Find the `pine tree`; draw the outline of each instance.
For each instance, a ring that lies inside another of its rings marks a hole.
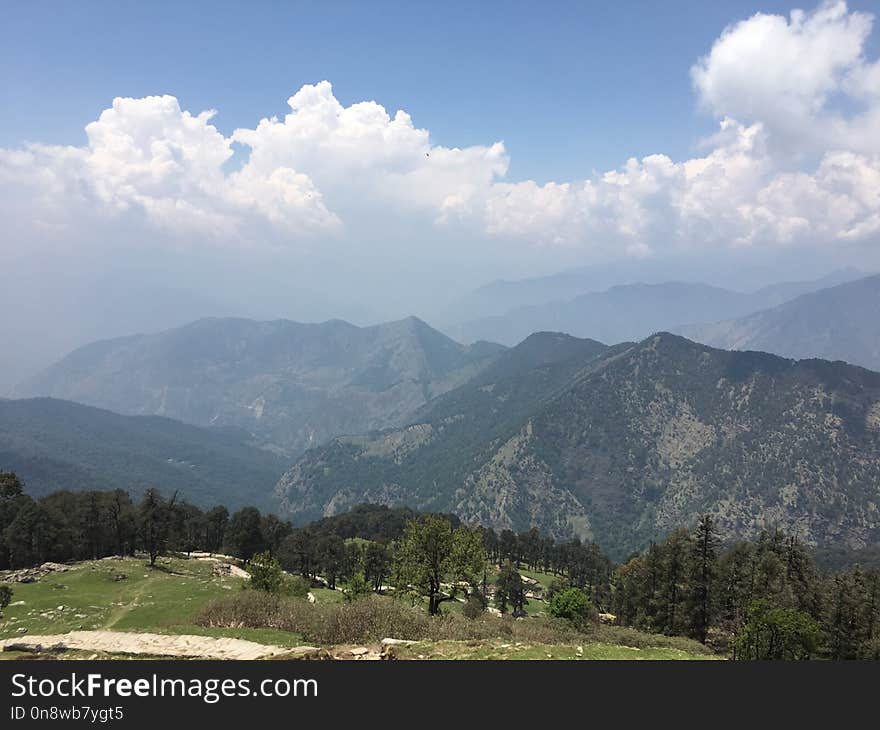
[[[516,570],[512,561],[505,561],[497,578],[495,600],[502,613],[506,612],[509,604],[515,614],[521,613],[526,603],[525,590],[521,575]]]
[[[694,535],[690,563],[691,567],[689,579],[691,596],[690,605],[690,635],[703,643],[706,642],[708,631],[714,617],[714,609],[716,600],[715,587],[717,572],[717,538],[715,534],[713,518],[708,514],[701,517]]]

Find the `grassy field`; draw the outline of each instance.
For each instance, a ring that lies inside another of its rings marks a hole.
[[[196,618],[215,599],[236,597],[243,589],[243,579],[214,573],[212,562],[163,557],[152,570],[144,559],[128,558],[84,562],[70,567],[67,571],[48,574],[32,584],[13,583],[14,597],[0,620],[0,638],[64,633],[74,630],[108,630],[241,638],[264,644],[291,647],[307,643],[295,624],[290,631],[236,623],[228,627],[198,625]],[[499,637],[474,640],[439,640],[395,647],[396,657],[412,659],[561,659],[565,660],[630,659],[714,659],[706,648],[688,640],[651,635],[611,626],[597,626],[591,635],[575,639],[534,631],[514,631],[515,636],[505,636],[499,618]],[[345,600],[341,592],[317,588],[312,590],[319,605],[328,608]],[[541,628],[548,619],[530,618],[514,626]],[[533,600],[528,607],[530,616],[540,616],[546,604]],[[443,603],[444,613],[461,614],[461,605],[455,602]],[[546,586],[553,576],[528,573]],[[1,652],[0,658],[10,659],[20,655],[14,652]],[[301,599],[289,599],[302,602],[304,611],[316,610]],[[65,658],[77,658],[82,652],[67,652]],[[492,627],[496,619],[486,619]],[[392,598],[374,600],[392,602]],[[452,617],[464,621],[460,615]]]
[[[0,639],[21,636],[19,629],[25,628],[30,635],[56,634],[76,630],[152,631],[157,633],[226,636],[285,646],[294,646],[302,642],[296,634],[268,629],[226,629],[196,626],[190,620],[208,601],[242,588],[242,578],[212,575],[212,562],[163,557],[152,570],[143,559],[127,558],[120,560],[110,559],[80,563],[65,572],[52,573],[33,583],[14,583],[12,604],[5,609],[0,624]]]
[[[311,591],[318,602],[337,603],[344,601],[344,595],[341,591],[324,588],[312,588]]]
[[[536,580],[542,587],[546,591],[555,580],[560,580],[559,577],[548,573],[543,573],[530,570],[523,568],[519,568],[518,571],[521,575]]]

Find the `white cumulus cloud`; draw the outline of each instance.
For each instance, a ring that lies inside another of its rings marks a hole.
[[[313,246],[402,234],[432,242],[465,234],[469,245],[581,249],[600,257],[661,255],[668,251],[706,247],[866,244],[880,236],[880,62],[865,55],[874,17],[849,10],[844,2],[827,2],[811,11],[794,10],[789,17],[759,14],[728,27],[690,71],[699,102],[719,119],[719,130],[701,156],[677,161],[660,152],[581,179],[545,183],[507,180],[509,154],[501,141],[462,148],[440,146],[401,109],[392,114],[374,100],[343,106],[327,81],[301,87],[288,101],[290,111],[282,118],[265,118],[226,137],[212,123],[215,112],[190,113],[172,96],[118,99],[86,128],[87,142],[81,146],[29,145],[0,151],[0,216],[14,234],[6,245],[33,245],[115,223],[117,230],[170,238],[254,245]]]
[[[86,125],[87,145],[80,147],[31,144],[21,150],[0,150],[0,183],[29,193],[34,206],[27,212],[37,224],[53,222],[57,226],[83,225],[96,217],[112,218],[127,214],[141,215],[144,223],[178,234],[205,234],[216,237],[231,238],[249,235],[247,225],[256,216],[301,233],[332,230],[339,222],[324,206],[321,194],[306,175],[278,166],[262,175],[249,167],[231,175],[222,168],[233,155],[232,142],[210,124],[214,110],[194,115],[181,109],[176,98],[168,95],[139,98],[116,98],[97,120]]]
[[[759,14],[728,27],[716,41],[708,54],[697,62],[691,70],[693,82],[701,103],[718,117],[731,117],[746,123],[761,122],[774,146],[789,154],[820,152],[836,146],[867,153],[880,153],[880,62],[866,59],[864,47],[872,29],[873,17],[867,13],[849,12],[845,2],[838,0],[822,4],[812,12],[793,10],[789,17]]]

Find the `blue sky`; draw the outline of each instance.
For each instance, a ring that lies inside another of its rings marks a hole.
[[[239,126],[252,126],[263,116],[286,112],[285,100],[304,84],[329,79],[343,104],[374,99],[392,111],[402,107],[442,145],[461,146],[504,140],[511,155],[510,178],[539,181],[576,178],[618,166],[629,157],[661,152],[679,160],[693,153],[698,140],[715,130],[713,116],[697,109],[688,69],[728,24],[758,12],[787,14],[793,3],[766,0],[759,3],[723,0],[667,2],[444,2],[39,2],[4,2],[0,41],[0,92],[4,111],[0,121],[0,146],[13,147],[25,141],[81,144],[85,122],[95,119],[115,96],[176,95],[186,110],[218,109],[215,125],[227,134]],[[868,10],[877,3],[855,1],[848,7]]]

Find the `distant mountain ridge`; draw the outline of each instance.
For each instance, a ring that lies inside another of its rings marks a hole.
[[[616,342],[641,339],[651,333],[697,317],[713,319],[754,311],[753,298],[749,295],[703,284],[683,282],[668,282],[660,284],[636,284],[615,286],[604,291],[579,295],[574,299],[515,309],[504,315],[469,322],[453,332],[465,341],[487,336],[504,344],[515,344],[534,331],[547,330],[562,331],[577,337],[585,337],[606,342]]]
[[[399,423],[432,397],[463,383],[484,368],[499,354],[503,347],[487,343],[462,346],[413,316],[400,321],[360,328],[338,319],[314,325],[283,320],[260,322],[244,319],[206,319],[156,334],[132,336],[96,342],[76,350],[43,373],[15,388],[16,397],[49,396],[83,403],[129,415],[163,415],[200,426],[235,426],[249,431],[256,441],[286,454],[297,454],[340,433],[354,433]]]
[[[811,545],[865,546],[880,540],[880,374],[849,365],[818,360],[793,361],[762,353],[719,351],[664,332],[635,344],[585,346],[583,353],[530,366],[517,347],[505,353],[478,380],[436,398],[405,428],[336,439],[301,456],[278,483],[275,496],[283,513],[299,521],[336,513],[364,500],[456,512],[462,519],[500,528],[523,529],[535,525],[559,538],[574,535],[595,540],[618,558],[679,526],[693,524],[700,513],[714,513],[724,537],[753,536],[765,528],[783,527]],[[519,357],[524,367],[504,367]]]
[[[557,276],[564,284],[552,300],[508,309],[502,314],[473,319],[446,329],[451,335],[461,341],[489,340],[512,346],[532,332],[546,330],[562,331],[577,337],[586,337],[608,342],[616,342],[641,339],[654,332],[664,330],[678,331],[681,326],[736,318],[776,305],[805,293],[851,280],[860,273],[850,269],[844,269],[817,280],[774,284],[749,293],[731,290],[696,282],[631,283],[618,285],[599,291],[590,291],[570,297],[566,295],[578,280],[573,274],[568,277]],[[538,284],[524,282],[522,288],[524,297],[538,296],[530,291]],[[506,292],[512,285],[500,291]]]
[[[795,358],[815,357],[834,360],[842,360],[880,372],[880,274],[803,295],[778,306],[736,319],[707,324],[676,328],[681,334],[709,345],[726,349],[764,351]]]
[[[27,492],[37,497],[61,489],[75,491],[119,488],[138,493],[149,487],[157,487],[169,495],[174,492],[203,507],[225,504],[233,508],[250,504],[265,505],[269,493],[287,464],[281,457],[248,444],[248,433],[233,429],[205,429],[158,416],[126,416],[70,402],[47,398],[0,401],[0,470],[14,470],[24,481]]]

